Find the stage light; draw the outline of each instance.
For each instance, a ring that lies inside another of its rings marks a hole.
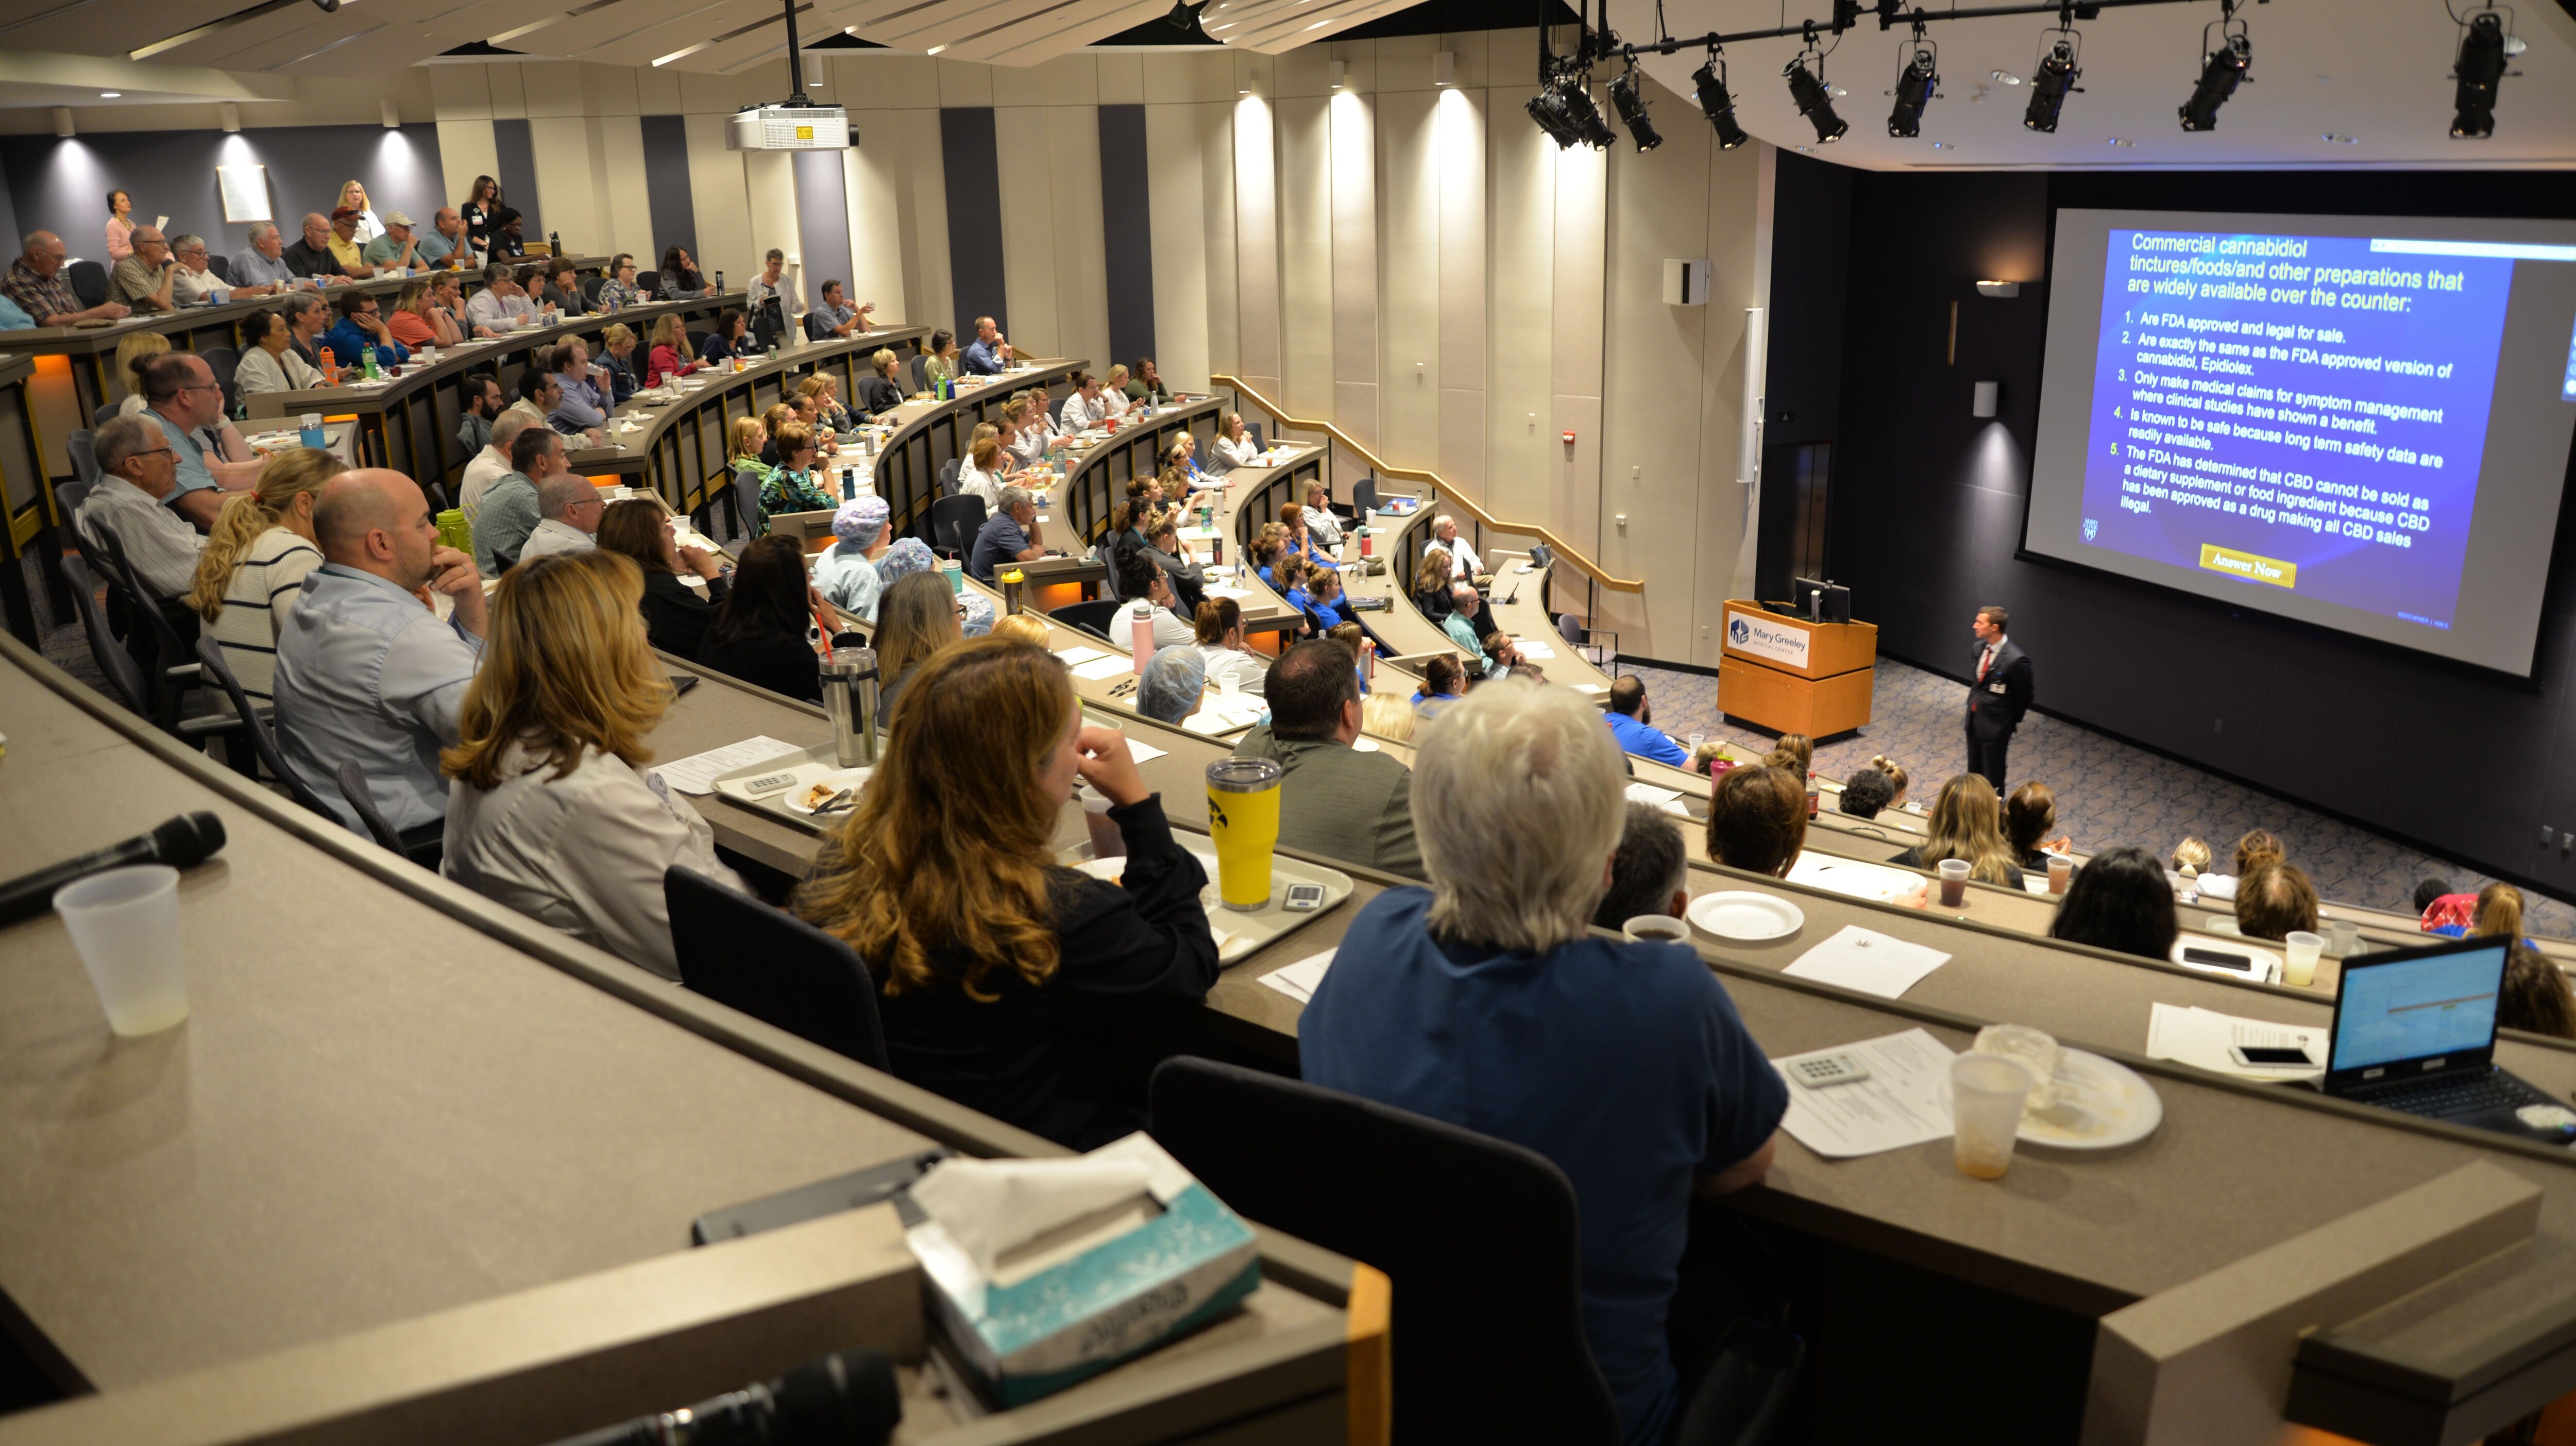
[[[2507,60],[2508,43],[2499,12],[2489,9],[2473,13],[2463,30],[2455,64],[2456,89],[2455,118],[2448,133],[2454,138],[2491,138],[2494,124],[2493,109]]]
[[[1562,148],[1576,144],[1581,137],[1579,128],[1567,110],[1561,90],[1550,84],[1527,102],[1526,109],[1533,120],[1547,136]]]
[[[1597,149],[1606,149],[1618,139],[1590,95],[1588,76],[1574,75],[1560,78],[1558,85],[1566,114],[1572,121],[1579,140]]]
[[[1848,131],[1848,125],[1836,115],[1823,85],[1809,69],[1802,56],[1791,61],[1783,72],[1793,99],[1799,111],[1814,127],[1818,143],[1828,144],[1838,140]]]
[[[2032,94],[2025,111],[2024,124],[2027,129],[2052,134],[2057,130],[2061,111],[2066,97],[2081,74],[2079,59],[2080,38],[2070,30],[2058,34],[2037,66],[2031,80]]]
[[[1888,120],[1888,132],[1891,137],[1910,138],[1919,136],[1922,113],[1937,90],[1939,80],[1936,48],[1918,38],[1892,90],[1894,101]]]
[[[1615,109],[1634,140],[1639,153],[1650,151],[1661,144],[1661,138],[1651,124],[1646,103],[1641,93],[1640,76],[1633,63],[1609,84],[1609,93]]]
[[[2177,109],[2183,131],[2190,133],[2214,131],[2217,112],[2242,82],[2250,65],[2250,37],[2240,28],[2232,33],[2222,33],[2218,46],[2205,54],[2203,71],[2191,99]]]
[[[1733,150],[1746,144],[1749,138],[1735,118],[1733,101],[1727,88],[1721,59],[1713,54],[1705,65],[1693,74],[1698,102],[1715,130],[1721,150]]]

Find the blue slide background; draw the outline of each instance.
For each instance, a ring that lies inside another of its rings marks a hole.
[[[2251,236],[2113,229],[2109,234],[2091,410],[2082,535],[2087,544],[2205,574],[2203,543],[2297,565],[2295,593],[2436,629],[2449,628],[2457,604],[2514,264],[2511,259],[2373,252],[2369,238]],[[2372,404],[2441,410],[2438,421],[2370,414]],[[2430,376],[2387,369],[2388,362],[2430,365]]]

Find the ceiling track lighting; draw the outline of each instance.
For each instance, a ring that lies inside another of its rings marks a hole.
[[[1894,100],[1888,120],[1888,134],[1895,138],[1913,138],[1919,136],[1923,111],[1937,93],[1939,82],[1937,46],[1926,37],[1922,22],[1917,20],[1913,40],[1906,45],[1900,72],[1890,93]]]
[[[2030,79],[2032,93],[2022,121],[2026,129],[2042,133],[2055,134],[2067,94],[2082,89],[2074,83],[2081,77],[2081,35],[2069,26],[2063,25],[2057,30],[2042,33],[2041,52]]]
[[[2494,108],[2501,79],[2506,76],[2509,57],[2523,50],[2523,42],[2513,36],[2507,11],[2491,6],[2472,12],[2461,21],[2461,36],[2455,59],[2455,117],[2448,132],[2452,138],[2490,139],[2494,125]]]
[[[1727,86],[1723,55],[1713,48],[1706,62],[1692,77],[1696,87],[1695,96],[1715,131],[1721,150],[1733,150],[1747,144],[1749,137],[1734,116],[1734,104]]]
[[[1651,123],[1646,102],[1641,92],[1642,76],[1632,58],[1627,69],[1610,82],[1609,95],[1622,123],[1626,126],[1640,153],[1653,150],[1663,142]]]
[[[2250,39],[2243,21],[2233,19],[2233,0],[2223,0],[2226,17],[2204,29],[2204,66],[2191,98],[2177,109],[2183,132],[2202,133],[2214,130],[2217,112],[2247,78],[2251,55]],[[2213,26],[2217,32],[2214,46],[2210,38]]]
[[[1819,145],[1838,141],[1848,130],[1848,124],[1836,114],[1824,85],[1808,66],[1808,53],[1803,53],[1784,67],[1783,74],[1798,112],[1813,125]]]

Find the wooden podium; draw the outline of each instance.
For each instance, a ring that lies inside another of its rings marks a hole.
[[[1725,605],[1725,640],[1721,659],[1719,692],[1721,712],[1780,733],[1801,733],[1816,739],[1856,729],[1870,722],[1877,629],[1869,623],[1820,623],[1774,612],[1751,600],[1729,600]]]

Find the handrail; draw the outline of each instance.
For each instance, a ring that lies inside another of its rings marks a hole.
[[[1534,536],[1547,544],[1558,560],[1610,590],[1632,593],[1642,592],[1643,580],[1612,577],[1586,556],[1543,525],[1501,522],[1434,472],[1423,469],[1394,467],[1329,421],[1290,417],[1282,407],[1232,375],[1212,374],[1211,383],[1230,387],[1272,416],[1283,427],[1324,432],[1357,455],[1378,475],[1404,480],[1424,482],[1437,489],[1457,510],[1465,511],[1486,529],[1508,534]]]

